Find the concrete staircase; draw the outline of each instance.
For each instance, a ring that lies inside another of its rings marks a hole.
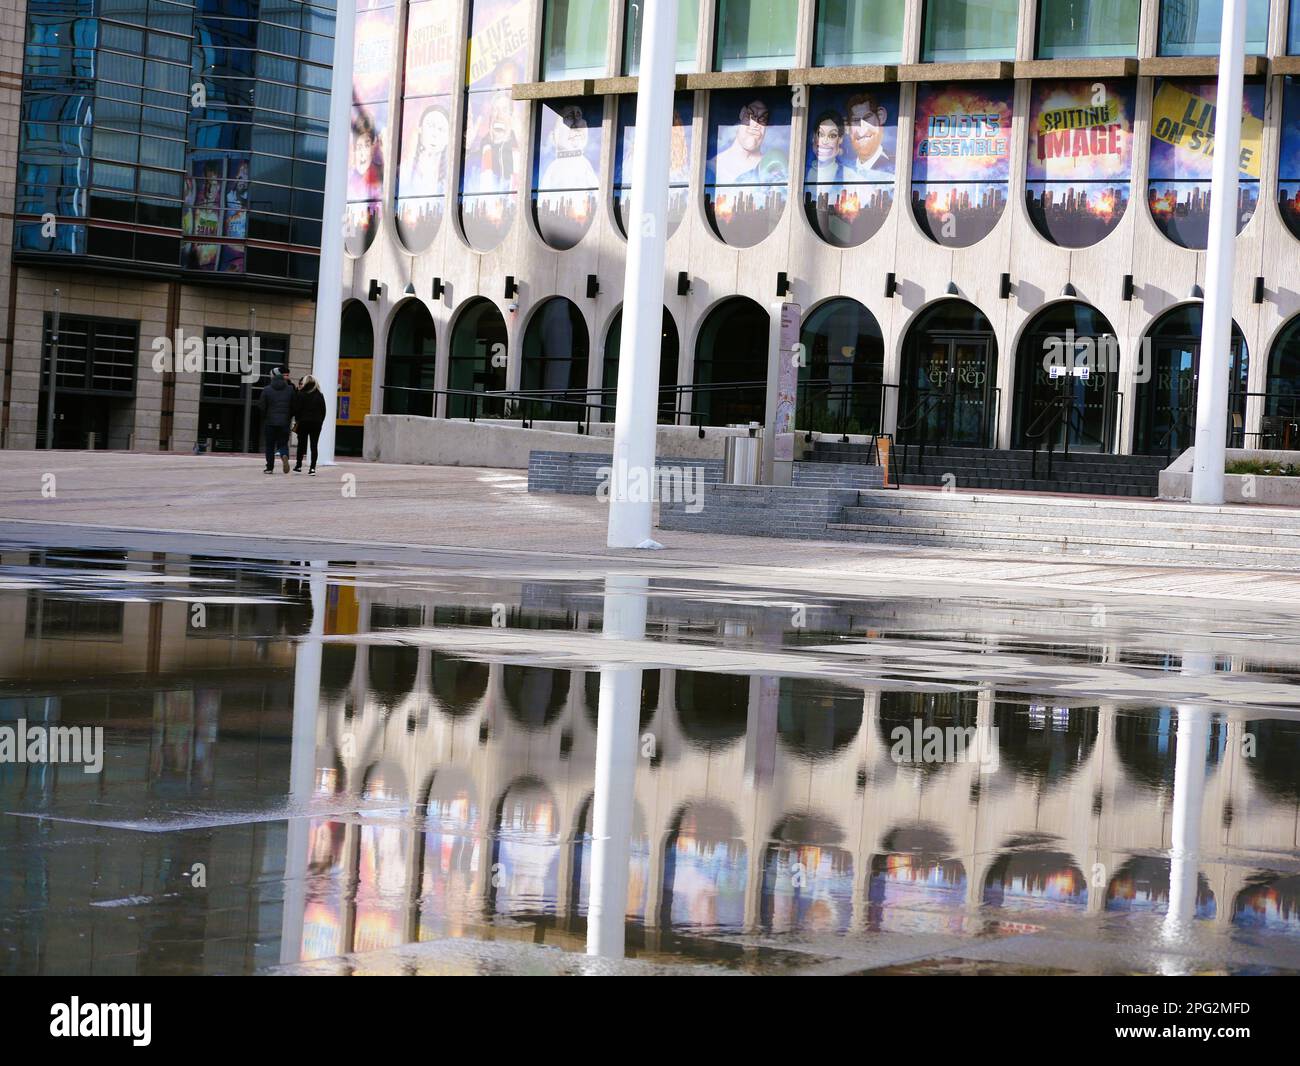
[[[942,487],[950,484],[958,491],[985,489],[1155,498],[1158,493],[1158,476],[1168,463],[1163,456],[1124,455],[1072,452],[1067,458],[1058,451],[1053,457],[1052,478],[1047,477],[1047,453],[1039,452],[1036,477],[1032,451],[926,446],[923,455],[917,445],[894,445],[891,475],[905,485]],[[836,464],[868,463],[871,451],[870,445],[819,440],[804,462]]]
[[[1118,558],[1189,565],[1237,565],[1271,569],[1300,569],[1300,509],[1253,506],[1211,508],[1160,502],[980,494],[903,489],[860,491],[856,504],[843,507],[838,520],[827,522],[827,533],[837,539],[881,543]]]

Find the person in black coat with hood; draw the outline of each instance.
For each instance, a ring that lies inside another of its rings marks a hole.
[[[273,474],[275,457],[277,453],[281,456],[284,472],[289,473],[288,445],[295,395],[295,391],[291,383],[285,380],[283,368],[277,367],[272,370],[271,379],[263,389],[259,398],[259,408],[261,412],[265,438],[266,474]]]
[[[293,472],[301,472],[303,460],[310,442],[311,460],[309,474],[314,476],[316,472],[319,436],[326,416],[326,402],[316,380],[310,375],[304,375],[294,396],[293,412],[296,422],[297,444],[297,461]]]

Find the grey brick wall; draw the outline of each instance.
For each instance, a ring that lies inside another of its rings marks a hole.
[[[702,511],[692,514],[683,502],[667,502],[660,505],[659,529],[810,539],[827,537],[827,522],[839,522],[843,508],[858,503],[857,489],[797,487],[793,486],[747,486],[715,484],[705,488]]]
[[[528,492],[553,493],[594,496],[603,479],[602,468],[609,468],[611,461],[610,455],[602,454],[534,450],[529,453],[528,476]],[[718,459],[665,459],[656,462],[656,470],[666,468],[701,469],[704,485],[719,484],[723,476],[723,461]]]
[[[883,487],[883,469],[879,466],[871,466],[859,463],[840,463],[812,461],[796,461],[793,465],[792,483],[796,487],[824,488],[867,489]]]

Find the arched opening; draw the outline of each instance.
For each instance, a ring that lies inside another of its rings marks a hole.
[[[801,333],[805,361],[799,370],[797,428],[806,431],[876,434],[881,428],[884,341],[878,322],[865,306],[851,298],[836,298],[821,304],[806,316]]]
[[[390,326],[385,367],[383,413],[388,414],[431,416],[433,412],[433,389],[435,385],[435,335],[433,318],[420,300],[409,300],[398,309]]]
[[[526,730],[534,732],[544,730],[554,722],[563,710],[569,693],[570,675],[568,671],[537,666],[505,665],[502,678],[507,710],[512,719]]]
[[[743,738],[747,733],[750,678],[746,675],[677,670],[675,674],[675,701],[679,725],[685,738],[693,747],[707,751],[722,751]]]
[[[362,454],[364,421],[371,408],[374,357],[374,331],[370,316],[364,304],[357,300],[350,300],[343,306],[340,329],[339,386],[336,417],[336,453],[343,455],[357,456]]]
[[[554,420],[577,421],[583,417],[586,397],[589,350],[589,339],[585,321],[579,308],[566,297],[553,297],[541,304],[531,317],[524,336],[521,389],[538,397],[524,402],[524,417]]]
[[[997,343],[989,320],[977,307],[961,299],[945,299],[925,309],[908,329],[904,344],[900,407],[897,430],[900,441],[971,447],[990,447],[995,439],[997,422]]]
[[[854,868],[852,854],[844,848],[845,834],[835,822],[814,814],[794,813],[786,816],[775,826],[764,852],[760,895],[759,922],[765,932],[793,932],[846,933],[851,923],[853,908]]]
[[[495,832],[491,854],[494,872],[489,889],[488,912],[493,913],[516,914],[555,914],[558,886],[558,873],[562,847],[558,803],[550,788],[540,778],[529,776],[514,781],[500,798],[493,821]]]
[[[733,297],[724,301],[712,310],[702,325],[696,347],[691,424],[717,426],[764,421],[768,351],[769,314],[757,302],[744,297]]]
[[[1300,447],[1300,316],[1285,325],[1272,346],[1269,357],[1264,414],[1260,438],[1260,447],[1291,450]]]
[[[1031,847],[1024,850],[1006,851],[994,861],[986,877],[982,899],[986,906],[1016,910],[1083,910],[1087,906],[1088,886],[1084,874],[1069,854],[1041,847]]]
[[[486,692],[489,681],[489,665],[485,663],[435,651],[432,655],[432,691],[439,707],[451,717],[463,717],[473,712]]]
[[[965,905],[967,874],[963,861],[952,857],[957,851],[956,844],[945,830],[931,823],[920,822],[891,829],[881,841],[882,852],[872,856],[867,887],[867,928],[873,932],[898,929],[911,933],[921,928],[947,932],[952,928],[952,913],[961,911]]]
[[[1122,864],[1107,886],[1105,910],[1130,913],[1137,912],[1167,914],[1171,892],[1171,863],[1168,858],[1156,856],[1132,856]],[[1215,896],[1204,875],[1198,872],[1194,918],[1204,920],[1214,919],[1217,908]]]
[[[504,401],[499,397],[486,396],[479,398],[468,394],[500,392],[506,390],[506,370],[508,339],[505,320],[493,301],[481,297],[475,299],[460,313],[452,327],[449,352],[447,416],[453,418],[486,417],[500,417],[504,415]]]
[[[1143,350],[1150,363],[1149,367],[1138,366],[1134,448],[1135,453],[1176,455],[1193,444],[1196,412],[1196,392],[1201,342],[1202,306],[1198,303],[1175,308],[1165,313],[1152,327]],[[1231,334],[1228,410],[1228,447],[1240,447],[1244,443],[1247,385],[1248,354],[1242,334],[1234,321]]]
[[[679,335],[669,309],[663,308],[659,371],[658,422],[665,424],[673,424],[678,403],[676,390],[679,354]],[[601,422],[614,422],[616,410],[618,368],[621,351],[622,312],[621,307],[611,322],[606,338],[602,371]]]
[[[1114,446],[1118,419],[1118,342],[1109,321],[1096,309],[1079,301],[1053,304],[1039,312],[1026,327],[1017,348],[1012,438],[1014,448],[1031,448],[1046,442],[1084,452],[1110,452]]]
[[[779,687],[777,733],[784,746],[801,757],[814,763],[832,757],[849,746],[857,735],[862,724],[864,696],[861,690],[835,685],[816,678],[782,678]]]
[[[739,820],[728,806],[712,801],[703,801],[685,806],[672,821],[665,848],[659,928],[666,931],[686,930],[693,933],[727,931],[736,932],[743,928],[748,875],[748,851]]]

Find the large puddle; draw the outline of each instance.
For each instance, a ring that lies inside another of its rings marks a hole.
[[[1300,618],[1256,609],[1053,599],[1014,600],[920,589],[853,598],[637,573],[441,570],[390,563],[299,563],[9,545],[0,554],[0,721],[14,746],[0,768],[0,937],[4,973],[595,972],[1245,972],[1300,971]],[[25,758],[31,738],[62,726],[87,739],[80,762]]]

